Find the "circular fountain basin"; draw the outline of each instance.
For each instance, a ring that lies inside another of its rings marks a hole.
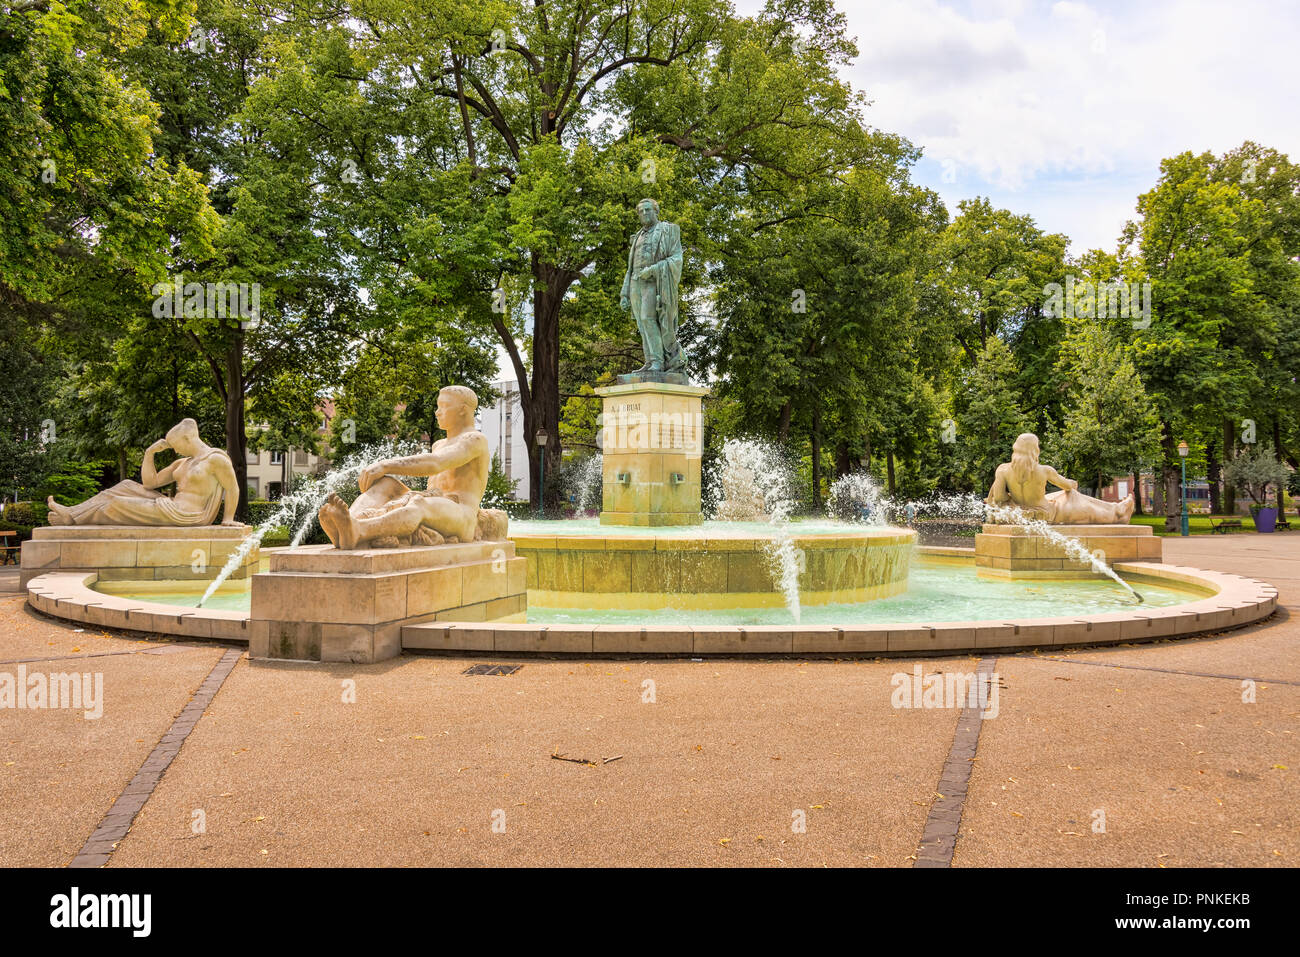
[[[857,605],[905,593],[916,532],[905,528],[855,526],[845,523],[794,523],[777,527],[763,523],[717,522],[668,529],[612,526],[581,520],[513,522],[510,534],[518,555],[528,558],[527,586],[529,607],[620,612],[671,609],[686,611],[789,608],[796,600],[799,606]]]

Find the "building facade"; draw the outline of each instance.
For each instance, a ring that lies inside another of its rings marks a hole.
[[[480,405],[478,412],[478,427],[488,440],[491,454],[499,458],[503,470],[515,483],[515,497],[527,498],[529,485],[529,469],[528,450],[518,384],[516,380],[504,380],[492,383],[500,398],[491,406]]]

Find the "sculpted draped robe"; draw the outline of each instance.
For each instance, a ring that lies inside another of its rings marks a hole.
[[[679,225],[660,221],[652,227],[638,231],[632,238],[628,258],[628,265],[621,292],[629,301],[631,311],[642,337],[646,361],[660,363],[665,371],[678,371],[685,368],[686,360],[676,337],[679,312],[679,290],[683,259]],[[647,279],[639,279],[641,271],[648,268],[653,272]]]

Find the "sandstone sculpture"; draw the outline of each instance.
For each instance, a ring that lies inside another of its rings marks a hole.
[[[49,525],[200,526],[213,524],[225,500],[223,526],[242,526],[233,519],[239,500],[238,482],[231,460],[225,451],[208,446],[201,440],[195,420],[188,417],[168,431],[165,438],[153,443],[144,453],[141,466],[142,482],[124,481],[75,506],[62,506],[49,497]],[[154,456],[169,447],[182,456],[160,471],[155,469]],[[168,496],[156,490],[171,483],[176,483],[176,495]]]
[[[631,312],[642,338],[645,365],[630,376],[620,378],[627,381],[673,381],[685,384],[686,358],[677,339],[679,308],[679,289],[683,258],[679,226],[658,220],[659,206],[655,200],[646,198],[637,203],[637,215],[643,227],[631,238],[627,269],[620,294],[620,307]]]
[[[1110,503],[1088,496],[1078,491],[1078,483],[1062,476],[1052,467],[1039,464],[1039,440],[1033,433],[1024,433],[1019,436],[1013,446],[1011,462],[998,466],[993,484],[985,501],[990,506],[1016,505],[1031,518],[1042,519],[1054,525],[1083,525],[1128,524],[1135,507],[1135,500],[1132,494],[1122,502]],[[1062,491],[1046,494],[1047,483],[1058,486]]]
[[[323,530],[339,550],[406,545],[433,545],[480,540],[505,540],[508,521],[504,511],[479,508],[490,469],[489,445],[482,433],[474,429],[477,395],[465,386],[450,386],[440,390],[436,414],[437,423],[448,435],[433,444],[431,452],[381,461],[362,470],[358,482],[361,493],[350,507],[336,494],[331,494],[318,513]],[[411,490],[393,475],[430,477],[428,490]]]

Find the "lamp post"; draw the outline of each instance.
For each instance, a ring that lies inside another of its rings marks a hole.
[[[539,450],[539,487],[538,514],[539,518],[543,517],[544,511],[545,452],[549,436],[545,429],[539,429],[535,435],[535,442]]]
[[[1190,450],[1187,442],[1183,441],[1178,444],[1178,453],[1180,457],[1182,470],[1181,493],[1181,536],[1189,536],[1189,516],[1187,507],[1186,484],[1186,461]]]

